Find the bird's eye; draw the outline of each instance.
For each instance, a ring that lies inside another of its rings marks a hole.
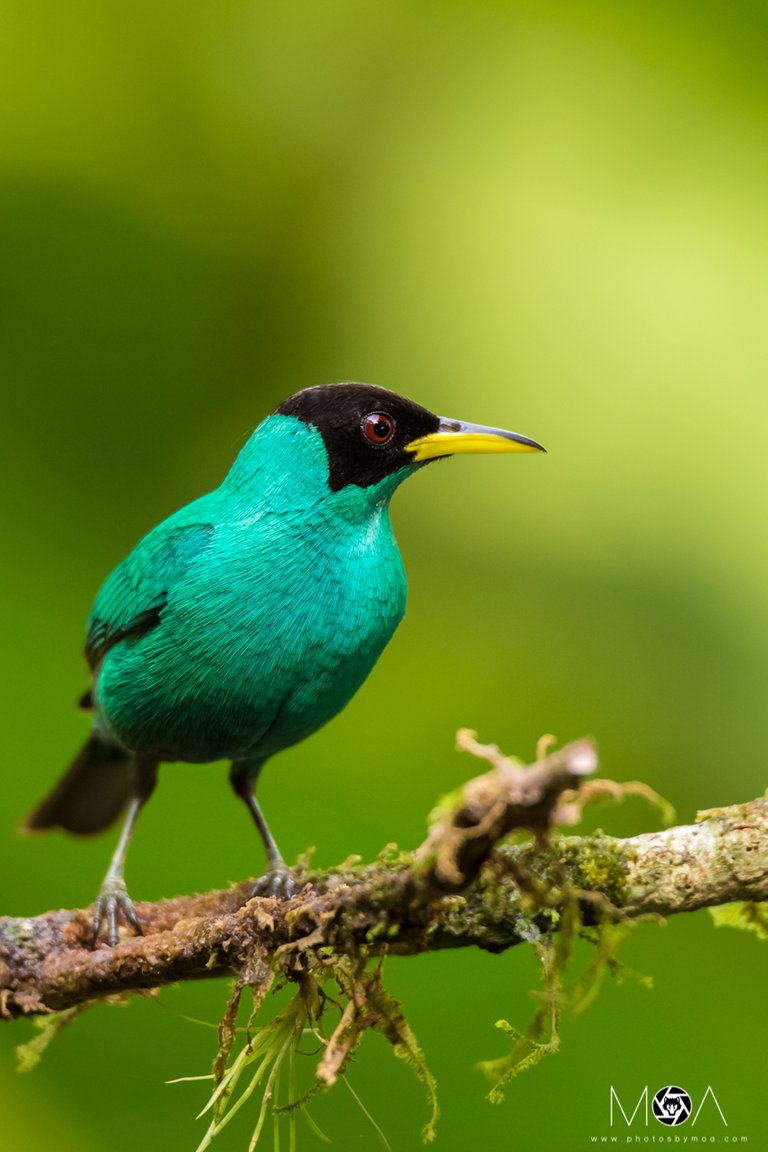
[[[362,422],[362,430],[367,440],[374,445],[386,445],[392,438],[395,431],[395,420],[386,413],[378,412],[373,412],[365,416]]]

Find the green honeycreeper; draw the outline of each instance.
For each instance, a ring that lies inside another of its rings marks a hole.
[[[94,944],[104,927],[109,945],[117,942],[120,915],[140,934],[141,926],[123,880],[126,855],[139,813],[155,787],[159,761],[231,761],[230,782],[247,806],[264,843],[268,868],[253,892],[289,897],[295,885],[256,801],[253,788],[265,760],[320,728],[344,707],[368,675],[404,614],[407,582],[389,519],[389,501],[400,483],[431,460],[455,454],[542,451],[540,444],[516,433],[438,417],[412,401],[377,386],[343,383],[307,388],[290,397],[256,428],[219,488],[184,507],[149,532],[102,584],[88,622],[86,652],[93,683],[80,704],[93,712],[92,734],[66,773],[25,822],[26,831],[58,827],[81,834],[104,830],[128,806],[122,833],[94,907]]]

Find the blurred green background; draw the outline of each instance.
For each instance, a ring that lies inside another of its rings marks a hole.
[[[396,495],[393,516],[410,580],[408,616],[365,688],[331,726],[268,766],[259,792],[280,843],[291,857],[315,843],[320,864],[420,841],[432,802],[475,768],[451,749],[459,725],[526,757],[542,732],[598,737],[606,776],[642,779],[669,797],[685,822],[699,809],[748,799],[764,791],[768,633],[765,467],[768,331],[768,11],[764,3],[609,2],[207,3],[3,0],[0,43],[3,446],[4,795],[0,849],[2,912],[23,915],[93,899],[115,837],[19,839],[14,830],[84,739],[85,720],[73,703],[87,683],[81,653],[85,617],[99,582],[149,526],[218,482],[253,426],[288,393],[308,385],[353,378],[389,386],[446,415],[513,427],[546,443],[549,457],[461,459],[428,470]],[[636,930],[621,954],[656,986],[610,982],[588,1014],[564,1021],[562,1051],[512,1084],[503,1107],[490,1106],[476,1061],[506,1051],[494,1020],[528,1021],[537,975],[532,955],[441,954],[388,963],[388,986],[403,1002],[442,1091],[438,1148],[579,1149],[608,1128],[609,1084],[634,1102],[644,1085],[682,1084],[696,1099],[711,1083],[734,1134],[768,1147],[764,1107],[765,953],[747,934],[714,929],[706,913]],[[76,1147],[86,1152],[195,1148],[205,1085],[165,1086],[168,1077],[207,1072],[216,1034],[181,1015],[217,1021],[227,992],[222,982],[84,1014],[27,1078],[13,1073],[13,1046],[32,1032],[25,1022],[0,1028],[4,1149]],[[130,891],[139,899],[216,887],[261,869],[260,847],[219,766],[165,767],[127,868]],[[397,1150],[417,1148],[426,1110],[420,1088],[379,1037],[367,1038],[349,1080]],[[380,1148],[373,1129],[342,1085],[312,1109],[336,1148]],[[631,800],[590,820],[627,835],[657,826],[656,814]],[[254,1113],[221,1137],[220,1152],[246,1148]],[[301,1148],[321,1147],[300,1121]]]

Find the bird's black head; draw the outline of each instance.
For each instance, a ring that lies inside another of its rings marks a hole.
[[[416,467],[431,460],[457,454],[543,452],[541,445],[527,437],[508,430],[439,417],[414,402],[381,387],[351,382],[308,388],[293,395],[276,409],[276,414],[293,417],[316,429],[322,437],[327,452],[330,490],[337,491],[349,485],[368,488],[397,473],[396,483]]]
[[[350,484],[365,488],[376,484],[392,473],[416,464],[413,453],[406,446],[440,429],[440,418],[414,402],[378,386],[349,382],[307,388],[291,396],[276,409],[277,414],[292,416],[316,428],[322,437],[327,451],[330,489],[335,492]]]

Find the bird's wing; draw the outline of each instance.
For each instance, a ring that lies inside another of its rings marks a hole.
[[[98,594],[88,624],[85,652],[91,670],[95,673],[109,650],[123,640],[139,638],[157,626],[173,589],[183,578],[190,565],[209,545],[215,531],[212,523],[175,523],[173,517],[149,533],[107,579]],[[90,702],[84,698],[82,703],[86,708]]]

